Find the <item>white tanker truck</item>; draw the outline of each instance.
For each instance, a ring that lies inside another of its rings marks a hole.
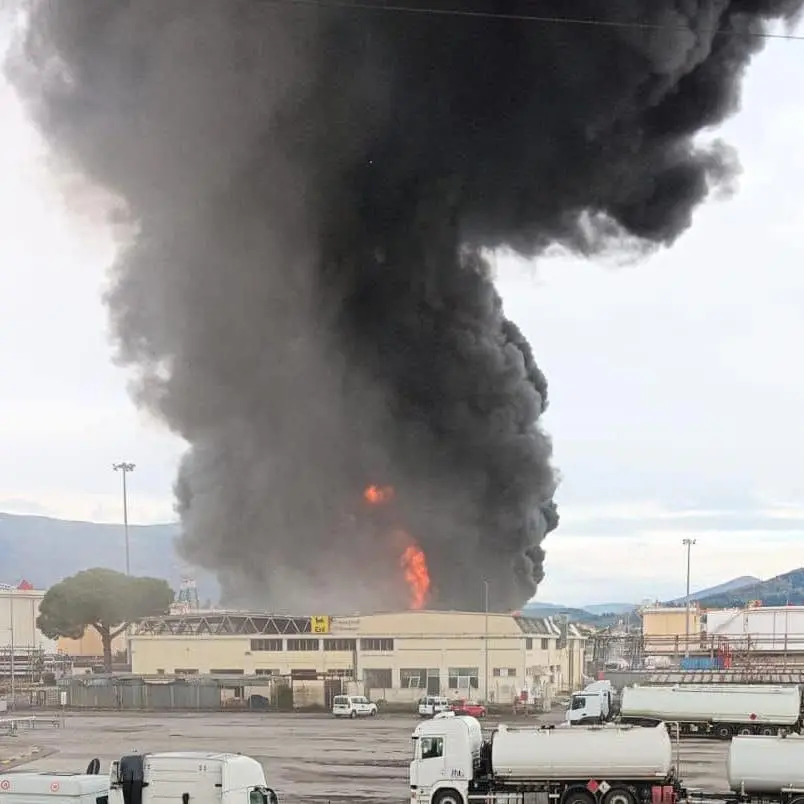
[[[727,740],[736,734],[744,735],[759,734],[770,736],[778,734],[781,730],[800,731],[802,722],[802,695],[798,686],[731,685],[683,685],[663,686],[626,687],[621,695],[620,722],[638,725],[654,725],[658,722],[679,723],[681,735],[712,736]]]
[[[663,723],[653,729],[628,726],[580,727],[552,729],[498,726],[488,741],[484,741],[478,721],[470,717],[438,717],[419,725],[413,733],[414,757],[410,767],[411,804],[461,804],[505,796],[518,796],[526,792],[536,794],[532,804],[633,804],[650,801],[654,804],[674,804],[678,796],[678,785],[675,775],[671,740]]]
[[[652,727],[614,725],[550,729],[535,727],[516,728],[500,726],[484,741],[479,722],[471,717],[440,716],[420,724],[413,733],[414,757],[410,765],[411,804],[622,804],[674,804],[716,800],[733,804],[804,804],[804,736],[740,736],[733,739],[728,759],[729,791],[687,791],[675,771],[672,744],[664,724]]]

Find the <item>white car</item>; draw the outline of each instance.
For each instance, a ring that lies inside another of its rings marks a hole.
[[[365,696],[351,696],[341,695],[334,697],[333,702],[332,714],[337,717],[347,717],[354,718],[362,716],[376,716],[378,711],[376,704],[370,701]]]
[[[450,711],[450,702],[446,697],[438,696],[427,696],[419,700],[418,707],[418,712],[420,716],[427,717],[433,717],[442,712]]]

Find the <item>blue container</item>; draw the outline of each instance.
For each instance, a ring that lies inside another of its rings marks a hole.
[[[722,659],[719,657],[711,657],[706,656],[702,657],[685,657],[680,659],[680,669],[686,671],[709,671],[722,669]]]

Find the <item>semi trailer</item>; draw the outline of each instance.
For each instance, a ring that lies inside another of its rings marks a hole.
[[[410,765],[411,804],[631,804],[693,804],[697,801],[719,801],[728,804],[804,804],[804,737],[797,735],[775,736],[736,736],[731,742],[727,764],[728,791],[688,790],[677,776],[674,749],[664,724],[648,727],[615,725],[554,729],[535,727],[516,728],[500,726],[484,740],[479,723],[472,717],[440,715],[417,726],[413,734],[413,759]]]
[[[620,722],[641,725],[653,725],[664,720],[673,729],[677,723],[681,735],[712,736],[722,739],[729,739],[735,735],[777,735],[781,730],[800,732],[802,723],[801,704],[801,692],[798,686],[677,685],[673,686],[638,686],[624,688],[620,708]]]
[[[0,804],[163,804],[170,802],[201,804],[277,804],[277,795],[267,784],[261,764],[253,758],[238,754],[189,751],[127,755],[112,763],[108,776],[99,776],[100,762],[96,759],[91,762],[85,774],[54,774],[31,772],[14,772],[0,775]]]

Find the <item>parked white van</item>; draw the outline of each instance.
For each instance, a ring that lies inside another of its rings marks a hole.
[[[418,709],[419,715],[425,717],[433,717],[438,713],[450,711],[451,707],[448,698],[440,696],[427,696],[419,700]]]
[[[378,711],[376,705],[363,696],[354,696],[340,695],[334,697],[333,702],[332,714],[337,717],[346,717],[355,718],[361,716],[376,716]]]

